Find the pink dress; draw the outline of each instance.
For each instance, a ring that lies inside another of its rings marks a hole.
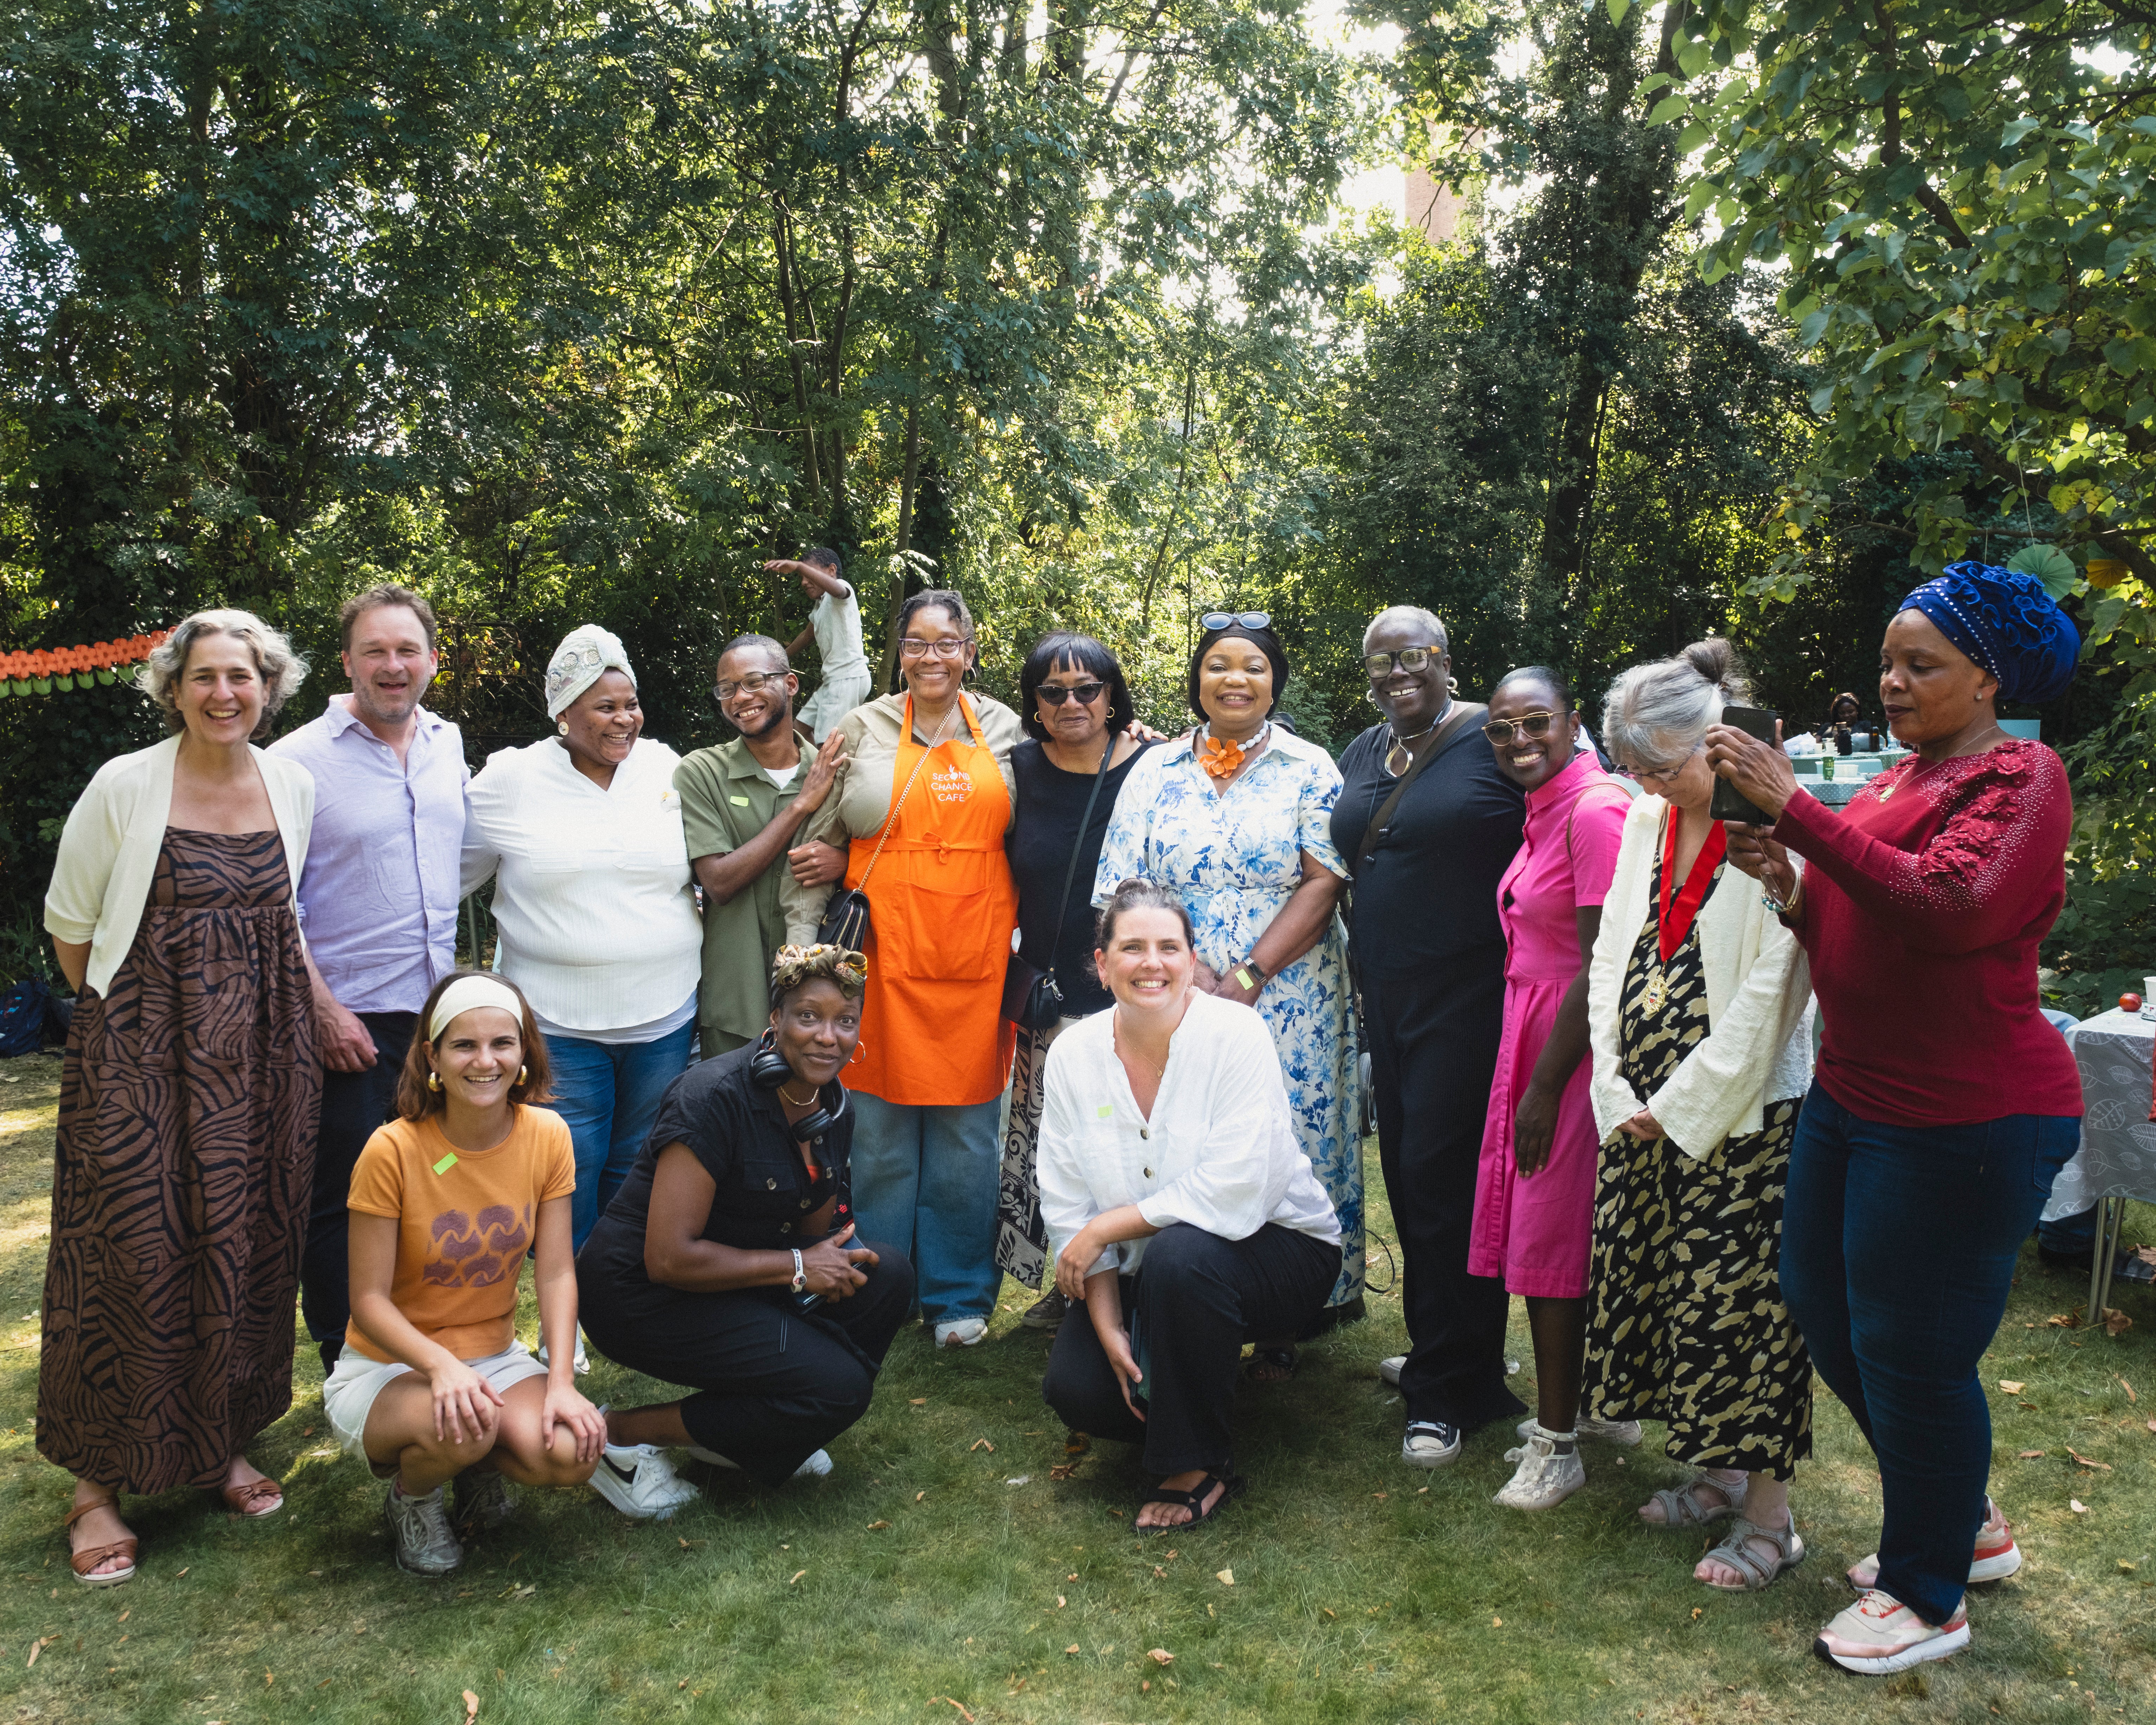
[[[1543,1168],[1530,1178],[1519,1176],[1513,1153],[1514,1113],[1553,1029],[1563,996],[1582,967],[1575,908],[1603,903],[1613,875],[1630,798],[1620,783],[1604,770],[1584,746],[1555,778],[1527,793],[1523,844],[1498,885],[1499,914],[1508,946],[1503,1028],[1479,1161],[1467,1267],[1469,1274],[1503,1278],[1507,1292],[1534,1297],[1577,1298],[1587,1293],[1599,1143],[1589,1093],[1590,1061],[1584,1056],[1562,1092],[1551,1153]]]

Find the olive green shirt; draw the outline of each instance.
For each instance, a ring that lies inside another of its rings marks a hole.
[[[723,905],[705,899],[698,1014],[703,1057],[711,1058],[758,1038],[769,1022],[768,985],[771,963],[786,934],[779,886],[789,875],[784,853],[759,878]],[[680,760],[675,774],[689,858],[731,853],[753,839],[794,798],[805,781],[814,757],[804,747],[794,779],[782,791],[748,752],[745,740],[739,739],[695,751]]]

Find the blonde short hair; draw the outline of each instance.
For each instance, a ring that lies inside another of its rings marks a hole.
[[[209,635],[225,635],[243,642],[250,650],[264,689],[264,714],[252,735],[254,741],[267,737],[276,716],[300,686],[309,670],[305,661],[294,651],[288,638],[250,612],[234,608],[200,611],[183,619],[150,655],[137,682],[163,713],[173,730],[182,729],[176,691],[194,644]]]

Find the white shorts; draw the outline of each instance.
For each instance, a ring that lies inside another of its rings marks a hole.
[[[346,1343],[323,1389],[323,1409],[344,1453],[366,1461],[363,1431],[374,1399],[394,1378],[413,1369],[405,1363],[375,1362]],[[495,1355],[465,1362],[500,1394],[526,1378],[547,1376],[547,1369],[520,1341],[512,1340],[508,1348]]]
[[[795,716],[799,721],[808,725],[815,740],[819,745],[848,714],[872,698],[872,679],[869,670],[865,666],[829,679],[804,702]]]

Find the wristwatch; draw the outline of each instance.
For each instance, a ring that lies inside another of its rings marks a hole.
[[[802,1253],[797,1247],[791,1250],[793,1261],[793,1273],[791,1282],[791,1290],[798,1295],[805,1290],[806,1277]]]

